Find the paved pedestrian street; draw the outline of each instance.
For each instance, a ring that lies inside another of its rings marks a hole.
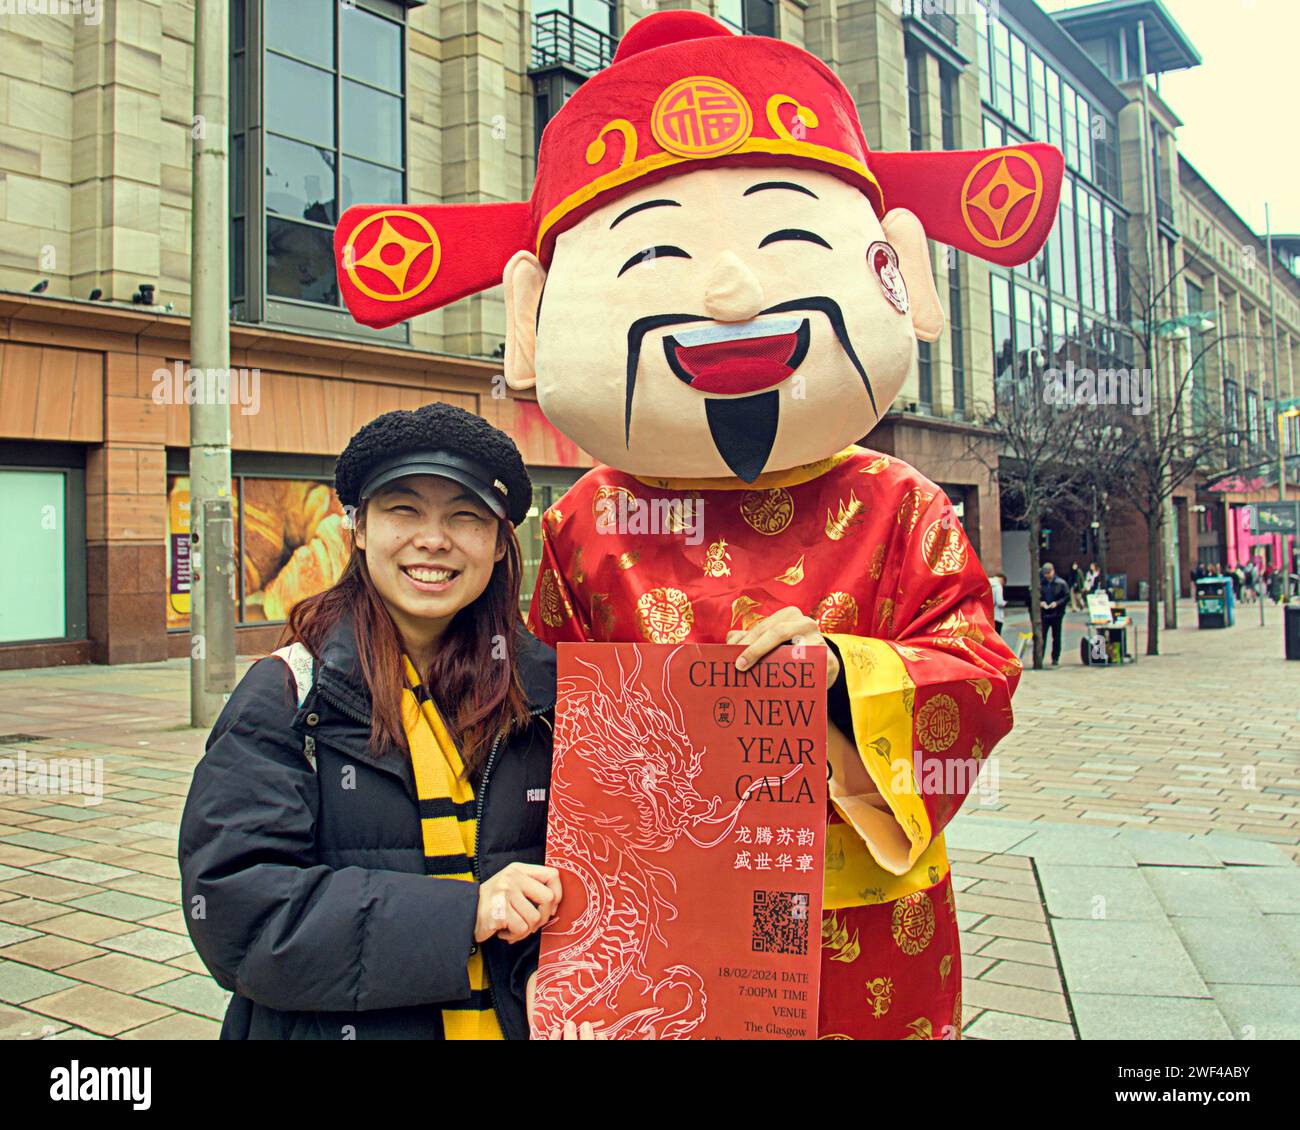
[[[1180,630],[1162,636],[1164,655],[1119,668],[1084,668],[1078,660],[1079,616],[1070,617],[1061,668],[1027,673],[1015,700],[1017,728],[990,758],[981,785],[949,830],[963,948],[965,1035],[970,1038],[1276,1039],[1300,1037],[1300,662],[1284,663],[1280,610],[1240,609],[1236,628],[1200,632],[1186,603]],[[214,1039],[227,1001],[189,945],[179,904],[176,840],[179,812],[205,735],[188,728],[188,670],[182,661],[130,667],[81,667],[0,673],[0,759],[28,766],[65,760],[62,793],[19,795],[11,775],[0,798],[0,1038]],[[86,805],[76,790],[93,788],[95,765],[102,768],[102,803]],[[66,759],[88,759],[85,781],[67,775]]]

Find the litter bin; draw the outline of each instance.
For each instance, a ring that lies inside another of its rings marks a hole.
[[[1199,579],[1196,583],[1196,588],[1198,619],[1198,628],[1225,628],[1233,624],[1232,590],[1231,581],[1229,577],[1208,577]]]
[[[1287,660],[1300,660],[1300,604],[1292,603],[1285,606],[1284,611],[1285,655]]]

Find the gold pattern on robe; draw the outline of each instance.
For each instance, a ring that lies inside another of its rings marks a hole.
[[[891,744],[888,739],[882,736],[866,743],[887,765],[892,765],[892,753]]]
[[[917,739],[922,749],[928,753],[941,753],[953,745],[960,733],[960,715],[957,703],[950,695],[940,693],[931,696],[921,707],[916,716],[915,725]]]
[[[910,536],[914,529],[922,513],[931,500],[935,497],[934,492],[925,491],[918,487],[913,487],[904,494],[900,503],[897,513],[897,523],[905,528],[905,533]]]
[[[936,636],[930,641],[932,646],[942,648],[946,650],[963,652],[975,664],[979,664],[979,658],[966,639],[960,637]]]
[[[847,928],[839,919],[835,911],[830,911],[823,917],[822,928],[822,947],[831,951],[830,960],[849,964],[856,960],[860,953],[859,931],[855,930],[850,938]]]
[[[594,592],[591,596],[591,617],[593,625],[599,630],[599,634],[606,640],[612,639],[615,616],[608,594]]]
[[[562,594],[559,578],[554,569],[548,567],[543,572],[537,595],[541,618],[544,624],[551,628],[560,627],[565,622],[566,616],[565,607],[567,603]]]
[[[812,615],[823,633],[852,633],[856,627],[858,616],[858,605],[853,596],[843,591],[837,591],[824,596],[815,608]]]
[[[895,604],[893,599],[887,598],[879,602],[878,609],[878,622],[880,630],[888,632],[893,630],[893,619]]]
[[[799,559],[782,573],[776,576],[775,580],[791,586],[801,583],[804,578],[804,565],[805,555],[801,555]]]
[[[890,641],[893,648],[897,651],[900,656],[909,661],[914,662],[919,662],[927,660],[929,658],[923,650],[910,645],[903,644],[895,641]]]
[[[968,558],[966,542],[960,528],[945,517],[938,518],[925,530],[921,546],[923,559],[932,573],[937,576],[945,576],[959,573],[965,568]]]
[[[962,1039],[962,995],[961,988],[958,987],[955,998],[952,1019],[952,1028],[955,1039]]]
[[[563,514],[558,508],[554,506],[547,510],[544,516],[545,522],[550,528],[552,532],[557,531],[563,520]]]
[[[585,583],[585,573],[581,564],[583,551],[585,547],[579,544],[575,549],[574,558],[574,583],[580,585]]]
[[[835,1033],[831,1033],[816,1037],[820,1040],[852,1040],[852,1037],[845,1034]]]
[[[982,678],[967,681],[975,690],[979,696],[982,703],[986,705],[992,690],[992,684],[990,680]]]
[[[617,560],[617,565],[620,570],[627,570],[633,568],[638,562],[640,558],[640,554],[639,549],[622,553]]]
[[[976,737],[973,741],[970,755],[972,759],[978,761],[982,760],[986,756],[986,752],[979,737]]]
[[[867,995],[872,1007],[872,1016],[877,1019],[883,1017],[888,1011],[892,1003],[893,987],[892,977],[878,977],[866,982]]]
[[[941,876],[938,867],[935,865],[931,865],[928,869],[927,873],[929,880],[932,885],[936,885],[940,882]]]
[[[945,896],[950,915],[954,923],[956,922],[956,916],[955,899],[951,882],[946,889]]]
[[[852,644],[845,651],[846,659],[857,669],[871,672],[875,667],[875,659],[870,649],[860,644]]]
[[[592,513],[597,529],[614,529],[621,513],[629,514],[635,506],[637,499],[634,493],[625,487],[607,483],[598,487],[592,496]],[[620,506],[620,497],[624,502]]]
[[[939,965],[939,971],[941,979],[941,990],[946,990],[946,981],[951,972],[953,958],[953,954],[946,954],[941,959]]]
[[[864,474],[877,475],[886,469],[890,464],[889,456],[881,455],[865,467],[861,468],[859,473]]]
[[[756,614],[755,610],[759,608],[760,602],[742,593],[732,602],[730,627],[735,628],[739,620],[742,630],[746,630],[756,618],[762,618],[760,614]]]
[[[892,917],[891,930],[895,942],[904,955],[911,957],[919,954],[927,947],[934,934],[936,922],[933,905],[926,891],[917,891],[902,897],[896,901]]]
[[[905,670],[901,683],[904,705],[906,713],[911,717],[914,712],[916,684]]]
[[[684,641],[692,630],[694,614],[690,601],[684,592],[674,587],[657,587],[646,592],[637,600],[636,609],[642,633],[649,642],[659,644],[675,644]]]
[[[924,615],[943,602],[944,597],[940,596],[931,596],[922,602],[918,610],[918,615]]]
[[[768,536],[779,534],[789,526],[794,516],[794,503],[789,491],[784,488],[778,487],[769,489],[745,491],[740,501],[740,513],[745,522],[758,533]]]
[[[728,543],[723,538],[710,544],[706,552],[703,568],[704,575],[712,578],[731,576],[731,569],[728,563],[731,559],[731,555],[727,550]]]
[[[1022,664],[1014,660],[1003,665],[1000,669],[1001,673],[1009,676],[1018,674],[1022,672],[1023,668]]]
[[[907,1024],[908,1028],[912,1029],[912,1034],[903,1038],[907,1040],[933,1040],[933,1033],[931,1021],[925,1017],[920,1017]]]
[[[701,497],[698,491],[684,492],[681,499],[671,500],[664,510],[664,530],[669,533],[689,533],[698,517],[702,517],[700,506]]]
[[[864,899],[864,904],[879,903],[884,902],[886,898],[885,890],[881,887],[869,887],[861,889],[858,893],[860,898]]]
[[[872,580],[879,580],[882,573],[885,554],[885,545],[882,543],[875,548],[869,563],[869,574]]]
[[[860,525],[865,516],[863,503],[851,492],[847,503],[841,498],[837,505],[837,512],[833,517],[828,507],[825,528],[825,536],[831,540],[837,541],[842,539]]]
[[[984,642],[984,633],[960,611],[954,611],[939,624],[936,630],[957,637],[969,639],[977,643]]]
[[[825,861],[825,871],[842,871],[846,862],[846,854],[842,842],[836,850],[832,850],[829,839],[826,846]]]

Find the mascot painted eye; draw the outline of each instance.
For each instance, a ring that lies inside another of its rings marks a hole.
[[[906,285],[899,264],[897,253],[888,242],[878,241],[871,244],[868,250],[867,257],[872,271],[880,285],[885,297],[897,312],[904,315],[909,314],[910,308]]]

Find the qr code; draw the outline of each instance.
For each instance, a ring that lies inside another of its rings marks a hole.
[[[809,921],[809,898],[808,893],[756,890],[753,899],[752,951],[758,953],[806,955],[808,951]]]

